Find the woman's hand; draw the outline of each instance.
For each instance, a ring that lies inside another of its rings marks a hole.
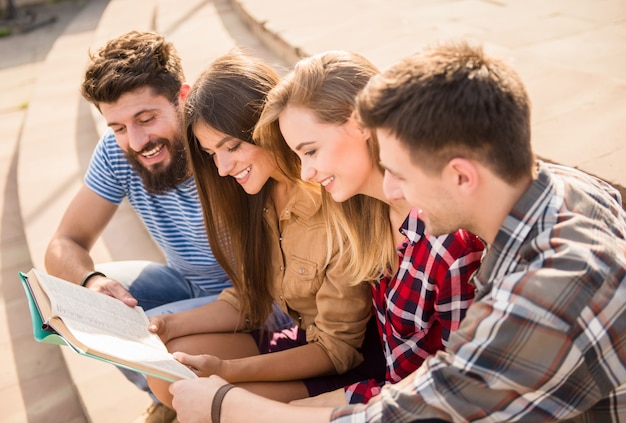
[[[148,330],[153,333],[157,334],[161,339],[163,343],[166,343],[177,336],[173,333],[172,325],[168,325],[168,322],[171,318],[172,314],[166,314],[150,317],[149,322]]]
[[[220,375],[221,369],[222,371],[223,360],[215,356],[206,354],[200,355],[192,355],[180,352],[173,353],[174,358],[191,369],[193,371],[200,377],[207,377],[213,375]]]

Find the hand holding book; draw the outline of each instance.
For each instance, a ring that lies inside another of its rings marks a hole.
[[[118,300],[60,279],[33,269],[28,274],[20,273],[29,301],[35,339],[40,342],[66,344],[79,354],[98,359],[170,381],[197,377],[190,369],[173,358],[157,335],[148,330],[149,321],[141,307],[130,307]]]

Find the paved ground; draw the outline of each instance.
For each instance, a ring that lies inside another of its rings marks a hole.
[[[3,422],[45,422],[52,415],[61,417],[66,421],[84,422],[83,412],[74,394],[67,370],[57,347],[34,345],[28,322],[30,318],[24,300],[24,294],[17,280],[17,272],[29,269],[32,265],[25,239],[17,193],[17,157],[19,136],[33,89],[43,62],[54,41],[79,10],[78,4],[65,2],[37,8],[37,20],[42,21],[54,16],[58,17],[54,24],[41,27],[27,34],[19,34],[0,39],[0,132],[0,190],[0,293],[0,360],[3,364],[0,368],[0,407],[3,411]],[[49,380],[57,380],[53,386]],[[32,354],[33,349],[37,349],[37,354]]]
[[[190,82],[215,58],[237,45],[246,47],[278,67],[287,66],[257,39],[239,19],[227,0],[159,0],[136,2],[97,0],[70,1],[48,4],[40,9],[41,17],[51,14],[58,18],[55,23],[28,33],[0,39],[0,126],[3,137],[0,146],[1,220],[0,283],[0,359],[8,365],[1,366],[0,399],[4,417],[0,421],[37,423],[71,422],[116,423],[134,420],[149,404],[149,399],[128,383],[114,367],[75,355],[67,349],[38,344],[33,341],[25,299],[17,274],[34,266],[42,267],[42,250],[58,221],[60,203],[70,196],[79,180],[79,168],[84,166],[97,135],[93,132],[102,128],[97,118],[95,123],[67,121],[66,116],[91,121],[90,113],[80,104],[76,110],[77,91],[88,48],[100,46],[102,40],[130,29],[155,29],[166,34],[177,46]],[[101,260],[116,258],[146,258],[148,244],[141,234],[129,235],[136,227],[136,220],[126,214],[106,232],[104,245],[94,253]],[[40,139],[40,143],[33,146],[33,139]],[[102,27],[102,20],[111,23]]]
[[[204,66],[234,45],[244,45],[278,65],[294,62],[299,57],[329,49],[349,49],[363,53],[382,69],[427,43],[443,38],[462,37],[484,43],[487,50],[511,60],[525,80],[534,103],[533,114],[534,147],[540,156],[553,161],[582,168],[621,187],[626,187],[626,171],[622,165],[626,154],[626,45],[626,2],[622,0],[426,0],[300,0],[292,3],[281,0],[152,0],[139,3],[111,0],[108,13],[130,26],[147,18],[129,7],[159,5],[153,21],[156,29],[167,34],[180,49],[189,79],[193,80]],[[146,398],[134,391],[114,370],[94,364],[89,360],[79,361],[62,355],[58,348],[34,344],[17,272],[40,262],[42,257],[31,257],[32,245],[27,245],[18,196],[18,164],[28,158],[18,147],[29,105],[44,62],[56,39],[87,4],[102,3],[104,8],[108,0],[72,0],[48,3],[38,10],[41,21],[54,14],[58,21],[30,32],[0,39],[0,249],[0,361],[0,409],[6,422],[82,422],[107,423],[131,421],[146,404]],[[45,109],[51,122],[58,116],[55,106]],[[47,185],[33,187],[33,195],[47,193]],[[75,396],[70,379],[78,385],[82,396]],[[73,28],[77,36],[95,28]],[[54,149],[55,137],[49,137],[47,148]],[[258,38],[272,47],[270,51],[260,46]],[[242,20],[250,25],[255,37],[242,24]],[[85,417],[81,404],[90,410]],[[57,222],[43,222],[53,228]]]

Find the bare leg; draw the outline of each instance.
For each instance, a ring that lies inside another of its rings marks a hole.
[[[225,360],[248,357],[259,354],[259,350],[254,340],[251,335],[242,333],[213,333],[209,334],[205,334],[186,336],[174,339],[167,343],[168,350],[172,352],[179,351],[194,355],[207,354],[215,356]],[[172,396],[169,392],[169,387],[170,383],[161,379],[152,377],[148,377],[148,383],[151,390],[159,400],[169,407],[171,407]]]

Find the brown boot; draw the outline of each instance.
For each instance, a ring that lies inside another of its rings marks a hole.
[[[168,407],[161,403],[152,403],[144,413],[140,417],[136,419],[133,423],[173,423],[176,419],[176,412]]]

